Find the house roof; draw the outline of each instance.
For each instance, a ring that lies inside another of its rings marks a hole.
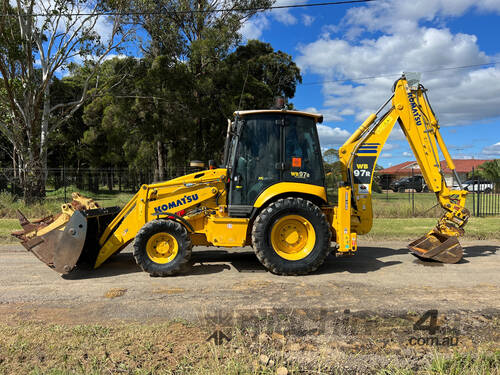
[[[380,170],[379,174],[397,175],[400,174],[411,174],[412,168],[414,172],[420,172],[420,167],[416,161],[406,161],[406,162]],[[471,172],[473,168],[475,168],[489,160],[477,159],[453,159],[457,173],[466,173]],[[451,173],[451,169],[448,168],[446,161],[440,161],[441,167],[444,173]]]
[[[410,172],[411,173],[412,168],[419,171],[420,169],[418,163],[415,161],[407,161],[400,164],[392,166],[388,168],[383,169],[379,171],[379,174],[406,174]]]
[[[479,166],[485,162],[489,161],[488,160],[476,159],[453,159],[453,163],[455,164],[455,168],[457,172],[462,172],[466,173],[471,172],[474,167],[475,170]],[[446,162],[444,161],[440,161],[442,170],[443,169],[444,173],[451,173],[451,171],[448,167]]]

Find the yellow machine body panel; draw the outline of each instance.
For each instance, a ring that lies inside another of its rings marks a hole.
[[[204,231],[208,242],[215,246],[234,247],[241,247],[246,245],[247,232],[249,219],[245,218],[215,217],[209,217],[206,221],[205,229]]]
[[[298,195],[302,194],[314,196],[319,198],[326,203],[327,201],[326,190],[324,186],[320,186],[309,184],[290,182],[281,182],[276,184],[272,185],[261,193],[255,202],[253,206],[258,208],[263,206],[272,199],[277,196],[286,194],[291,195],[297,194]]]

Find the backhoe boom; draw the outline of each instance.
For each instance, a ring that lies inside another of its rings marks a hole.
[[[361,234],[367,233],[371,230],[373,216],[371,195],[374,172],[377,160],[396,122],[398,122],[414,154],[429,190],[435,193],[439,204],[445,211],[444,215],[439,219],[436,228],[423,237],[409,245],[411,250],[418,256],[454,263],[462,258],[462,250],[456,238],[464,233],[463,229],[470,215],[469,211],[465,208],[466,190],[451,190],[446,184],[439,157],[441,152],[445,160],[459,182],[455,167],[440,133],[438,121],[431,107],[426,94],[426,89],[416,80],[410,80],[404,76],[395,82],[393,95],[376,113],[372,114],[344,144],[339,151],[339,157],[342,164],[344,185],[349,187],[352,194],[351,231]],[[379,118],[379,114],[388,102],[392,102],[392,107]],[[344,186],[339,194],[345,194]],[[340,248],[349,249],[341,244]],[[437,254],[433,253],[438,248]]]

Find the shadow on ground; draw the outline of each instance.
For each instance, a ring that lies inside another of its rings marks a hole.
[[[480,245],[482,246],[468,246],[464,248],[464,257],[469,258],[474,257],[495,255],[496,253],[500,248],[499,246],[492,246],[488,245],[486,246]]]
[[[337,257],[330,255],[322,266],[314,274],[323,274],[344,272],[355,273],[366,273],[403,263],[405,261],[412,262],[424,266],[441,267],[442,263],[424,261],[414,258],[407,248],[394,249],[383,247],[364,247],[359,248],[355,256]],[[240,250],[206,249],[204,250],[194,250],[192,257],[190,267],[178,276],[214,274],[233,268],[242,273],[263,273],[268,272],[260,263],[251,249]],[[76,280],[109,277],[138,272],[143,272],[136,263],[132,253],[121,253],[114,256],[99,268],[94,270],[89,267],[78,269],[68,275],[63,275],[63,279]],[[459,264],[470,263],[465,258],[495,255],[499,246],[469,246],[464,248],[464,259]],[[396,255],[405,255],[405,260],[384,260],[384,258]]]
[[[69,280],[77,280],[99,278],[110,277],[138,272],[142,272],[141,268],[136,263],[132,253],[120,253],[113,256],[100,267],[96,269],[92,269],[92,267],[88,265],[80,266],[70,273],[66,275],[62,275],[63,278]]]

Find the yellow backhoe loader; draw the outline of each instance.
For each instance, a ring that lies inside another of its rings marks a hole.
[[[435,228],[408,246],[416,256],[453,264],[462,258],[462,249],[458,240],[469,217],[469,211],[465,208],[466,190],[450,190],[446,183],[439,163],[440,149],[450,169],[454,171],[454,165],[440,134],[438,122],[427,99],[426,90],[420,83],[417,75],[408,73],[395,82],[392,96],[354,132],[338,151],[342,167],[342,182],[338,190],[338,205],[331,205],[327,199],[321,151],[316,126],[322,119],[322,115],[290,110],[258,110],[236,111],[234,121],[228,121],[223,167],[194,173],[168,181],[143,186],[123,208],[101,208],[92,200],[73,193],[73,202],[63,205],[61,214],[31,223],[20,213],[20,223],[24,230],[13,233],[25,247],[55,271],[66,275],[85,262],[97,267],[134,240],[134,258],[143,270],[155,276],[175,275],[189,262],[193,246],[239,247],[251,245],[261,263],[273,273],[284,275],[306,274],[317,269],[331,252],[341,255],[353,255],[357,249],[357,235],[368,233],[371,229],[373,216],[371,195],[374,169],[379,155],[396,121],[400,125],[413,151],[429,190],[433,192],[444,211]],[[390,102],[390,109],[379,115]]]

